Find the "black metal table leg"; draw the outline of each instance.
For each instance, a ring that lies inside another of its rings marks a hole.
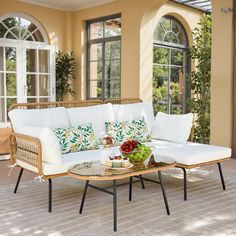
[[[183,170],[184,178],[184,201],[187,201],[187,176],[186,169],[184,168],[180,168]]]
[[[142,175],[139,175],[142,188],[143,189],[145,189],[144,181],[143,180]]]
[[[49,183],[49,186],[48,199],[49,197],[48,202],[48,212],[52,212],[52,183],[51,179],[48,179]]]
[[[88,181],[87,179],[85,185],[82,199],[80,207],[80,209],[79,213],[82,214],[84,203],[87,191],[89,183],[89,179]]]
[[[129,186],[129,201],[132,201],[132,187],[133,179],[134,178],[130,177]]]
[[[24,169],[22,168],[21,168],[17,181],[14,191],[14,195],[16,193],[21,179],[22,174]]]
[[[164,200],[166,209],[168,215],[170,215],[170,212],[167,199],[164,186],[162,179],[162,176],[161,171],[158,171],[158,174],[160,182],[161,187]]]
[[[116,233],[117,229],[117,199],[116,184],[116,180],[113,180],[113,218],[114,230]]]
[[[219,162],[217,163],[219,170],[220,176],[223,189],[224,190],[226,190],[224,179],[223,172],[222,173],[221,163]]]

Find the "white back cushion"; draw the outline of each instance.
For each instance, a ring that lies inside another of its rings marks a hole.
[[[111,103],[107,103],[109,104],[105,104],[93,106],[74,108],[68,108],[67,110],[71,126],[84,125],[82,124],[92,123],[93,131],[94,129],[94,134],[96,138],[99,138],[104,135],[106,131],[105,127],[105,123],[106,121],[110,122],[114,122],[115,120],[114,114]]]
[[[54,164],[61,164],[61,160],[62,154],[60,148],[59,142],[53,131],[50,128],[46,127],[40,128],[42,127],[24,126],[23,126],[16,129],[15,132],[21,134],[26,135],[37,138],[40,140],[42,148],[42,158],[43,162]]]
[[[43,127],[56,128],[60,128],[69,127],[69,121],[67,113],[65,108],[63,107],[56,107],[58,108],[37,109],[15,109],[9,112],[9,116],[13,126],[14,131],[15,130],[21,127],[26,126]]]
[[[154,120],[154,116],[152,103],[151,101],[149,102],[144,102],[129,104],[118,104],[113,105],[113,108],[115,116],[116,121],[121,122],[137,119],[143,117],[144,117],[145,120],[147,125],[148,131],[150,134],[152,129]]]
[[[151,136],[152,136],[153,139],[157,139],[175,142],[178,143],[186,143],[190,135],[191,130],[193,123],[193,115],[192,113],[181,115],[177,115],[167,114],[160,112],[158,112],[156,116],[156,120],[155,120]]]

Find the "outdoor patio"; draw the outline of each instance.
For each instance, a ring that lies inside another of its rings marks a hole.
[[[118,232],[113,233],[112,228],[112,211],[111,207],[112,201],[112,197],[89,188],[88,195],[83,214],[79,216],[79,206],[82,196],[83,186],[83,182],[74,180],[68,177],[61,178],[54,180],[53,195],[53,215],[47,213],[47,183],[35,183],[33,180],[34,176],[25,173],[25,179],[21,184],[16,195],[13,194],[14,184],[16,180],[16,176],[19,169],[14,169],[10,177],[5,177],[9,170],[6,166],[9,162],[2,162],[0,168],[1,177],[0,198],[1,205],[0,222],[1,236],[20,235],[25,236],[40,235],[44,236],[79,235],[83,236],[88,235],[100,236],[113,235],[147,235],[180,236],[189,235],[224,236],[222,235],[232,236],[236,235],[236,228],[235,223],[236,217],[235,213],[236,205],[236,172],[235,174],[236,162],[234,159],[223,164],[227,191],[222,191],[217,165],[192,170],[189,174],[189,201],[183,201],[182,171],[174,169],[163,172],[163,176],[170,207],[171,215],[167,217],[161,194],[160,186],[156,184],[146,182],[146,189],[141,188],[140,183],[136,183],[133,188],[133,202],[128,202],[128,185],[118,187]],[[151,177],[155,178],[157,176],[153,175]]]
[[[0,0],[0,236],[73,236],[111,236],[236,236],[236,68],[236,2],[232,0],[45,0]],[[154,181],[144,181],[146,177]]]

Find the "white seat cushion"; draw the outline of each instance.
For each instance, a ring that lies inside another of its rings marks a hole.
[[[61,164],[61,159],[62,155],[59,142],[56,136],[53,131],[49,128],[45,127],[40,127],[26,126],[24,127],[20,127],[15,130],[15,133],[17,133],[37,138],[40,140],[42,148],[42,158],[43,162],[51,163],[56,165]]]
[[[187,141],[190,135],[191,129],[193,125],[193,115],[192,113],[180,115],[167,114],[160,112],[158,112],[155,120],[154,123],[151,136],[154,140],[155,139],[170,141],[178,143],[187,143]]]
[[[43,170],[43,175],[53,175],[58,174],[67,173],[70,168],[79,163],[81,163],[91,161],[99,161],[101,157],[101,149],[97,150],[92,150],[76,152],[63,155],[61,164],[55,164],[47,163],[43,162],[43,167],[42,172]],[[17,160],[17,164],[27,169],[37,173],[37,168],[19,160]]]
[[[54,174],[65,173],[72,167],[77,164],[85,162],[94,161],[99,161],[101,157],[101,151],[100,149],[98,150],[93,150],[83,151],[72,153],[67,154],[63,155],[62,160],[62,164],[60,165],[46,164],[45,162],[43,165],[43,174],[46,175],[50,175]]]
[[[63,107],[56,107],[58,108],[37,109],[15,109],[9,112],[9,116],[13,126],[14,131],[18,128],[25,126],[45,127],[54,128],[64,128],[69,127],[69,120],[68,115],[65,108]]]
[[[115,120],[119,122],[123,122],[131,120],[138,119],[142,117],[144,117],[146,122],[149,134],[151,134],[152,126],[153,128],[154,116],[152,102],[139,102],[141,103],[123,104],[116,104],[112,106],[114,111],[115,116]]]
[[[98,138],[105,135],[106,131],[105,127],[105,123],[106,121],[110,122],[114,122],[115,118],[111,103],[106,104],[86,107],[72,108],[68,108],[67,110],[71,126],[75,126],[84,124],[91,123],[93,128],[95,137]]]
[[[162,145],[158,144],[158,140],[155,145],[155,149],[154,151],[155,157],[158,161],[158,157],[161,157],[163,159],[166,157],[175,159],[177,163],[185,165],[191,165],[203,163],[222,159],[229,157],[231,157],[231,149],[229,148],[218,146],[204,144],[194,143],[181,144],[173,143],[170,142]]]

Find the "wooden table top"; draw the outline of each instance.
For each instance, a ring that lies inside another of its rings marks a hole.
[[[124,169],[113,169],[108,167],[104,165],[99,162],[85,162],[81,164],[78,164],[73,167],[68,171],[68,175],[74,178],[82,180],[112,180],[121,179],[133,176],[146,174],[164,170],[175,166],[176,164],[175,160],[171,159],[169,159],[165,162],[161,162],[155,161],[154,156],[152,156],[147,164],[136,166],[135,164],[133,167]]]

